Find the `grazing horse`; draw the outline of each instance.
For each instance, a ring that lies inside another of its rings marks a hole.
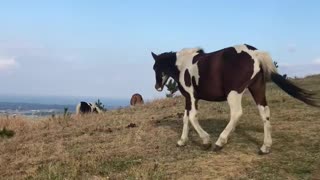
[[[130,101],[130,105],[133,106],[141,104],[144,104],[144,101],[141,95],[137,93],[135,94],[133,94]]]
[[[189,124],[189,120],[202,140],[204,146],[209,148],[211,146],[209,134],[200,126],[197,116],[198,104],[198,100],[215,101],[227,101],[230,107],[230,121],[219,137],[215,144],[214,151],[221,150],[226,143],[230,134],[235,128],[238,121],[242,114],[242,106],[241,102],[244,91],[248,89],[252,95],[256,103],[264,125],[264,141],[262,146],[259,151],[259,154],[269,154],[272,143],[271,135],[270,110],[267,104],[266,95],[266,80],[270,79],[289,95],[310,105],[319,107],[320,103],[312,93],[297,86],[277,73],[277,69],[268,53],[261,51],[250,45],[245,44],[226,48],[210,53],[206,53],[201,49],[197,48],[183,49],[178,52],[168,52],[158,55],[151,53],[155,61],[153,68],[156,80],[155,89],[161,92],[169,77],[173,78],[178,84],[179,90],[185,98],[185,110],[183,120],[183,128],[181,138],[177,143],[178,146],[184,146],[188,140]]]
[[[95,103],[91,103],[83,102],[83,101],[79,103],[76,107],[76,113],[77,115],[91,113],[101,113],[102,111]]]

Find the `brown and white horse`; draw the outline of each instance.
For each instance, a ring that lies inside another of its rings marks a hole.
[[[130,101],[130,105],[132,106],[144,104],[144,101],[141,95],[137,93],[135,94],[133,94]]]
[[[206,148],[211,146],[209,134],[200,126],[197,116],[198,100],[217,101],[227,101],[230,107],[231,118],[228,124],[219,137],[215,144],[214,150],[220,150],[227,142],[229,135],[235,128],[238,121],[242,114],[242,107],[241,102],[244,91],[248,89],[252,95],[256,103],[264,125],[264,142],[258,154],[269,154],[272,143],[270,117],[270,110],[267,104],[266,95],[266,79],[270,79],[280,87],[280,88],[293,97],[313,106],[320,106],[319,102],[314,96],[314,94],[295,85],[277,73],[277,69],[268,53],[258,50],[254,47],[245,44],[226,48],[215,52],[206,53],[200,48],[183,49],[178,52],[169,52],[158,55],[152,53],[155,63],[153,68],[155,72],[156,80],[155,88],[161,92],[169,77],[173,78],[178,83],[179,89],[185,98],[185,111],[183,119],[183,129],[181,139],[176,143],[180,146],[184,146],[188,140],[189,124],[189,120],[202,139]]]

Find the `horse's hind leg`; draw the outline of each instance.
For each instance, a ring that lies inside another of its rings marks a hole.
[[[272,143],[271,131],[270,116],[270,110],[267,104],[266,97],[265,92],[266,94],[266,83],[264,79],[262,72],[261,74],[257,74],[257,76],[254,82],[249,86],[249,90],[251,93],[256,103],[261,117],[264,124],[264,142],[261,148],[260,149],[259,154],[266,154],[270,153],[270,151]]]
[[[235,129],[236,125],[242,114],[242,107],[241,103],[242,97],[242,93],[239,93],[235,91],[231,91],[228,96],[227,99],[228,103],[230,107],[230,116],[231,114],[230,120],[228,124],[221,134],[220,134],[219,138],[215,144],[216,145],[214,150],[217,151],[221,149],[222,149],[223,145],[225,145],[231,132]]]

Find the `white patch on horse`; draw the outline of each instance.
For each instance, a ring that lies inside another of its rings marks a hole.
[[[163,73],[162,74],[162,86],[165,85],[165,84],[169,78],[169,76]]]
[[[82,112],[80,110],[81,104],[80,102],[78,105],[77,103],[76,110],[76,114],[78,115]]]
[[[200,79],[199,71],[197,63],[193,64],[193,57],[200,53],[197,52],[202,49],[198,48],[185,48],[178,52],[177,51],[176,57],[177,55],[176,65],[179,71],[180,71],[179,80],[180,82],[184,82],[182,84],[185,89],[185,87],[184,74],[186,70],[188,70],[190,74],[190,78],[195,77],[196,83],[198,86],[199,82],[199,77]]]
[[[220,146],[221,147],[227,143],[228,139],[229,136],[232,131],[234,131],[235,128],[243,112],[242,111],[242,106],[241,102],[243,93],[239,93],[235,91],[232,91],[228,94],[227,99],[228,103],[230,107],[230,120],[228,124],[224,130],[220,135],[218,141],[217,139],[216,145]]]
[[[261,117],[264,124],[264,143],[262,147],[259,149],[264,153],[269,153],[271,148],[272,142],[271,131],[271,125],[269,120],[270,116],[270,110],[268,106],[266,106],[258,105],[259,112]]]
[[[249,54],[253,60],[254,62],[253,69],[254,67],[253,71],[253,73],[251,77],[252,80],[255,76],[260,70],[260,62],[257,55],[256,50],[252,50],[248,49],[249,48],[245,45],[238,45],[234,46],[234,47],[237,52],[237,53],[241,53],[243,51]]]

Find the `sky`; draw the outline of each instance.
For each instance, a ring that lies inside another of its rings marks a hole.
[[[233,45],[246,43],[269,52],[274,60],[278,62],[280,73],[286,73],[290,76],[302,76],[320,73],[320,1],[277,0],[259,1],[248,0],[238,1],[188,0],[174,1],[164,0],[160,1],[144,0],[131,1],[127,0],[117,1],[92,0],[88,1],[83,0],[71,1],[66,0],[44,1],[29,0],[25,1],[12,0],[1,2],[0,11],[0,94],[26,95],[87,96],[118,98],[130,98],[132,94],[138,92],[148,99],[164,97],[166,92],[159,93],[154,89],[155,77],[152,69],[153,61],[150,51],[157,54],[168,51],[177,51],[186,47],[202,47],[205,51],[210,52]]]

